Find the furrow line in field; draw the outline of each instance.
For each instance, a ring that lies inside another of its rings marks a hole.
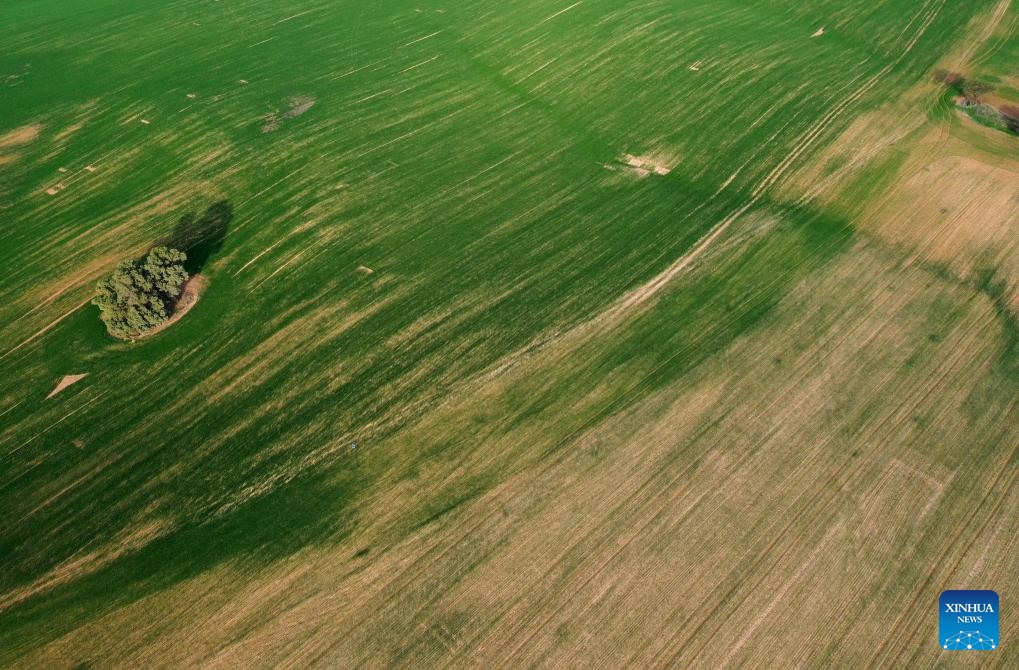
[[[967,535],[968,529],[994,493],[1000,482],[1007,472],[1012,472],[1003,491],[988,514],[983,515],[984,520],[971,536],[971,542],[982,532],[1011,492],[1019,473],[1012,463],[1019,452],[1018,446],[1012,451],[979,504],[973,507],[966,523],[960,524],[960,529],[953,537],[943,556],[952,555],[956,545]],[[899,631],[908,619],[915,618],[914,613],[920,600],[926,593],[943,563],[937,562],[928,572],[919,588],[914,591],[914,596],[900,615],[867,663],[868,668],[878,667],[889,645],[901,637]],[[894,665],[905,649],[905,644],[884,667],[898,667]],[[951,569],[946,572],[946,576],[951,575],[957,568],[965,553],[961,551]],[[906,645],[915,637],[918,627],[914,627],[907,640]]]
[[[721,481],[723,483],[732,477],[735,476],[738,470],[738,466],[747,458],[753,455],[756,451],[751,450],[747,453],[740,457],[740,459],[730,471],[728,475]],[[642,503],[642,506],[651,505],[658,498],[665,494],[666,491],[673,486],[678,479],[678,478],[668,484],[665,489],[658,491],[652,499],[645,503]],[[573,591],[571,596],[566,599],[564,603],[570,602],[579,592],[581,588],[578,588]],[[588,538],[583,538],[572,546],[569,551],[571,551],[583,541]],[[591,551],[584,560],[588,560],[595,555],[595,551]],[[607,563],[597,567],[596,576],[607,564]],[[611,517],[609,517],[602,524],[608,524]],[[781,427],[774,427],[771,431],[776,431]],[[649,484],[653,477],[645,483],[645,485]],[[632,542],[632,539],[625,544],[628,545]],[[618,509],[622,509],[621,505],[617,510],[614,510],[613,515]],[[740,312],[737,308],[734,312]],[[794,386],[790,385],[790,391]],[[680,473],[679,477],[681,477],[684,473]],[[670,502],[666,502],[665,505],[670,504]],[[538,630],[542,627],[540,626],[535,630]],[[762,440],[763,444],[766,440]],[[652,513],[657,514],[657,511]]]
[[[440,535],[421,555],[426,556],[438,548],[443,548],[423,564],[416,560],[411,562],[393,578],[366,596],[362,602],[353,606],[349,600],[344,602],[336,609],[364,612],[370,601],[388,592],[383,599],[384,603],[399,595],[399,591],[393,592],[392,587],[402,580],[412,580],[440,561],[475,532],[500,513],[500,509],[495,509],[477,523],[470,526],[459,538],[452,542],[447,541]],[[281,667],[309,666],[314,664],[371,620],[375,610],[371,610],[358,621],[351,624],[340,637],[316,641],[313,630],[309,641],[290,654],[289,658],[281,662]],[[314,617],[321,620],[332,615],[333,610],[318,612]],[[303,648],[310,645],[310,649]]]
[[[957,572],[962,561],[985,530],[992,520],[998,520],[998,513],[1010,495],[1019,475],[1019,470],[1017,470],[989,514],[985,515],[983,524],[971,535],[969,543],[958,553],[958,557],[950,569],[946,571],[943,579],[947,582],[950,577]],[[914,625],[908,637],[900,647],[899,651],[888,666],[893,667],[914,667],[913,662],[918,654],[922,653],[925,649],[924,645],[918,645],[905,666],[896,665],[902,654],[906,653],[918,633],[922,629],[922,625]],[[1014,462],[1016,454],[1014,450],[1007,460],[1002,470],[1015,469],[1010,463]],[[919,610],[912,620],[921,619],[926,615]],[[1006,420],[1011,417],[1012,411],[1005,415]],[[1011,555],[1006,549],[1004,555]],[[993,492],[993,485],[988,493]],[[1018,536],[1013,535],[1013,539]]]
[[[604,526],[608,525],[614,515],[646,488],[657,477],[652,474],[640,487],[637,492],[631,495],[629,499],[615,508],[595,529],[597,530]],[[580,544],[589,539],[585,537],[574,543],[570,548],[560,555],[552,566],[545,574],[542,579],[553,573],[558,564],[571,552],[575,550]],[[640,504],[641,508],[645,507],[657,501],[657,499],[666,494],[666,492],[685,474],[681,473],[665,488],[657,491],[653,494],[651,499]],[[646,377],[635,385],[631,391],[638,389],[648,377],[652,376],[660,369],[670,362],[667,361],[653,371]],[[578,434],[587,429],[587,427],[581,427],[565,440],[575,439]],[[513,607],[512,604],[499,618],[504,618]],[[584,560],[588,560],[595,555],[595,551],[591,551]],[[683,350],[671,358],[682,355],[687,352]],[[751,300],[753,295],[749,295],[745,300]],[[733,313],[738,313],[739,309],[735,309]],[[652,510],[652,514],[656,513]]]
[[[852,469],[842,469],[850,464],[852,457],[845,460],[842,467],[838,468],[830,479],[819,489],[810,503],[799,511],[794,519],[781,530],[770,545],[757,558],[748,571],[748,576],[734,584],[725,595],[716,600],[716,605],[707,612],[689,635],[677,645],[677,650],[662,667],[672,666],[689,643],[722,606],[728,603],[766,558],[808,509],[816,509],[815,513],[805,521],[804,526],[809,526],[819,517],[842,488],[875,460],[877,449],[873,450]],[[892,412],[888,413],[861,441],[870,444],[890,423],[892,428],[898,423],[891,423],[895,417],[908,416],[928,398],[937,388],[937,384],[926,384],[926,392],[915,399],[908,393],[903,393],[903,398]],[[756,589],[794,546],[791,542],[747,592],[746,596],[730,610],[730,614],[719,623],[691,659],[695,658],[705,647],[714,633],[718,631],[739,607]],[[960,347],[940,377],[939,383],[961,363],[968,352],[966,347]],[[838,479],[843,474],[843,483],[834,489],[821,503],[817,504],[830,483]],[[681,632],[689,629],[690,619],[678,628]],[[972,339],[977,339],[982,330],[974,327]],[[832,441],[835,437],[830,435],[825,443]]]
[[[919,399],[910,406],[906,412],[901,411],[906,402],[902,403],[897,411],[887,416],[883,423],[886,423],[898,415],[898,420],[891,424],[885,433],[889,435],[895,434],[904,422],[937,390],[941,387],[945,377],[952,372],[962,360],[963,353],[959,353],[956,357],[956,361],[942,373],[941,377],[933,384],[924,384]],[[692,658],[696,658],[704,649],[718,630],[740,609],[739,604],[733,608],[728,616],[716,627],[714,632],[706,638],[704,642]],[[781,556],[766,572],[741,602],[745,602],[767,578],[781,561]],[[858,466],[839,488],[843,489],[863,468]],[[981,328],[975,328],[972,340],[978,339]],[[864,442],[869,442],[878,434],[875,430]],[[966,352],[968,347],[961,347],[961,352]],[[890,379],[895,375],[887,375],[886,382]],[[911,395],[904,393],[907,398]]]

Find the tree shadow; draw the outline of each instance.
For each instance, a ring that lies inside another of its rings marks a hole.
[[[211,257],[222,249],[233,215],[233,206],[226,200],[211,204],[202,216],[198,217],[195,213],[188,213],[180,219],[169,237],[161,241],[160,245],[179,249],[188,256],[184,266],[190,276],[200,272]]]

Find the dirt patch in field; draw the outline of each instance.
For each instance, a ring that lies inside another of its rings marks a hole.
[[[12,154],[10,155],[0,155],[0,167],[11,165],[17,162],[20,158],[20,154]]]
[[[4,135],[0,135],[0,149],[4,149],[12,147],[22,146],[30,143],[37,139],[42,130],[42,126],[38,124],[30,124],[11,131]]]
[[[648,155],[644,155],[638,156],[630,154],[624,154],[620,160],[640,177],[646,177],[653,174],[659,176],[663,176],[669,174],[672,168],[667,165],[664,159],[656,156]]]
[[[309,96],[295,96],[286,100],[286,105],[288,108],[286,111],[274,110],[262,117],[263,124],[261,129],[263,133],[268,133],[275,132],[281,129],[285,121],[299,117],[309,111],[316,104],[316,98]]]
[[[46,397],[47,400],[55,396],[65,389],[83,379],[87,376],[87,372],[83,374],[76,374],[64,376],[57,385]]]
[[[822,27],[818,29],[815,33],[813,33],[811,37],[814,38],[820,37],[824,35],[825,33],[825,29],[822,25]]]
[[[172,316],[164,323],[140,335],[129,339],[138,340],[150,337],[166,330],[184,317],[197,303],[208,286],[208,279],[202,275],[195,275],[186,281],[175,304]]]

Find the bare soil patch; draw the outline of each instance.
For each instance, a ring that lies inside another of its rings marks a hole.
[[[662,176],[669,174],[672,170],[660,159],[650,155],[645,155],[637,156],[630,154],[624,154],[621,160],[627,166],[633,170],[639,177],[645,177],[652,174]]]
[[[30,124],[11,131],[4,135],[0,136],[0,149],[4,149],[28,144],[37,139],[43,127],[38,124]]]
[[[281,124],[279,120],[279,116],[276,112],[272,112],[263,117],[263,124],[261,129],[262,133],[269,133],[277,131],[281,128]]]
[[[263,133],[269,133],[277,131],[281,129],[284,121],[296,118],[304,114],[312,108],[316,102],[316,98],[309,96],[294,96],[286,100],[286,105],[290,108],[283,112],[276,110],[270,112],[263,117],[263,124],[261,129]]]
[[[62,391],[86,377],[87,373],[82,374],[65,375],[57,385],[46,397],[46,399],[50,399],[58,394]]]
[[[292,108],[284,114],[288,118],[296,118],[302,115],[308,111],[314,106],[316,102],[315,98],[308,96],[297,96],[290,99],[289,102]]]

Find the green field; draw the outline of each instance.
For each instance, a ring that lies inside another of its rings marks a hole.
[[[776,667],[1008,667],[1018,652],[1019,618],[1002,613],[1002,648],[976,657],[937,647],[937,595],[946,588],[1007,589],[1019,582],[1014,531],[1019,513],[1019,139],[969,122],[929,77],[945,64],[992,79],[1002,99],[1018,100],[1019,10],[1008,0],[580,0],[468,0],[450,5],[312,0],[20,0],[0,8],[0,667]],[[173,237],[187,216],[213,224],[191,259],[208,283],[198,305],[168,331],[134,343],[110,338],[89,302],[95,282],[117,264]],[[88,376],[47,398],[64,375]]]

